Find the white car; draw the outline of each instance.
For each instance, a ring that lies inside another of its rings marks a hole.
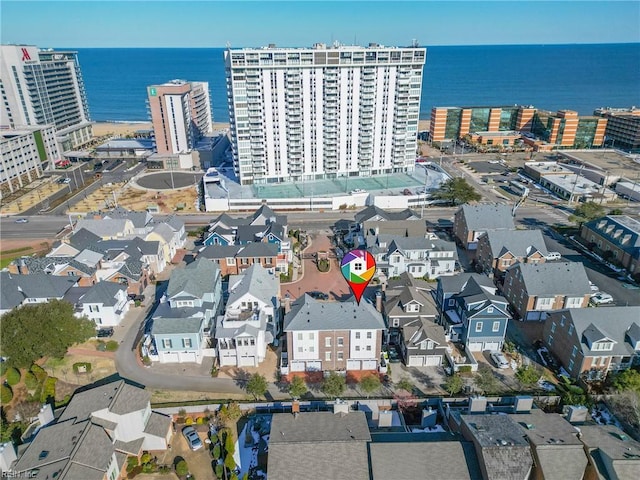
[[[613,303],[614,299],[613,298],[610,294],[603,292],[599,292],[591,296],[591,302],[597,305]]]
[[[599,287],[590,281],[589,284],[590,284],[590,288],[591,292],[595,293],[599,292]]]
[[[354,195],[352,194],[366,193],[366,191],[362,189],[355,189],[351,191],[350,190],[350,194]]]
[[[561,258],[561,254],[558,252],[549,252],[545,258],[550,261],[556,260],[560,260]]]
[[[509,368],[509,364],[506,358],[501,352],[497,351],[494,351],[490,353],[491,360],[492,359],[496,366],[500,369],[504,369]]]

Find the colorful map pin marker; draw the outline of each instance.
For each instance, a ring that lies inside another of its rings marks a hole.
[[[352,250],[345,254],[341,262],[341,271],[357,301],[358,305],[367,286],[374,275],[376,270],[376,264],[375,259],[367,250]]]

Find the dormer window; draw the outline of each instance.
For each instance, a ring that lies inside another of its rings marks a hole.
[[[599,342],[594,342],[592,345],[591,350],[598,351],[611,351],[613,348],[614,342],[608,341],[597,341]]]
[[[487,309],[487,313],[492,313],[494,312],[494,308],[493,306],[489,306]]]
[[[408,312],[418,312],[419,310],[419,305],[415,303],[410,303],[405,306],[405,311]]]

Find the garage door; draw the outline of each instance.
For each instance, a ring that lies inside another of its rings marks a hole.
[[[500,349],[500,345],[499,342],[485,342],[484,349],[482,350],[498,350]]]
[[[179,357],[177,351],[176,353],[172,352],[160,352],[159,358],[161,363],[178,363],[179,361]]]
[[[424,356],[417,355],[413,355],[409,357],[408,367],[409,366],[423,367],[425,358]]]
[[[239,366],[254,366],[256,365],[254,356],[240,356],[238,360]]]
[[[483,343],[479,342],[473,342],[468,344],[468,349],[473,352],[478,352],[483,350]]]
[[[292,372],[304,372],[305,370],[305,362],[303,361],[295,361],[291,362],[290,368]]]
[[[309,371],[320,371],[322,367],[322,365],[320,361],[310,361],[306,362],[306,370]]]
[[[195,363],[197,361],[195,352],[184,352],[186,353],[181,353],[179,354],[180,358],[180,362],[193,362]]]
[[[347,370],[360,370],[361,368],[361,362],[358,360],[348,360],[347,363]]]
[[[433,355],[429,355],[431,356],[426,356],[425,361],[425,366],[440,366],[441,362],[441,356]]]
[[[365,370],[376,370],[378,365],[377,360],[363,360],[362,365],[362,369]]]

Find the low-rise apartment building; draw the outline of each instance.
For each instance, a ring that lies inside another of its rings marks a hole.
[[[620,265],[632,274],[640,273],[640,221],[626,215],[608,215],[601,218],[590,221],[582,225],[580,232],[581,239],[589,246],[599,252],[606,259]]]
[[[548,253],[541,230],[499,230],[489,231],[479,236],[476,257],[477,269],[500,278],[511,265],[518,263],[526,263],[533,264],[544,263]]]

